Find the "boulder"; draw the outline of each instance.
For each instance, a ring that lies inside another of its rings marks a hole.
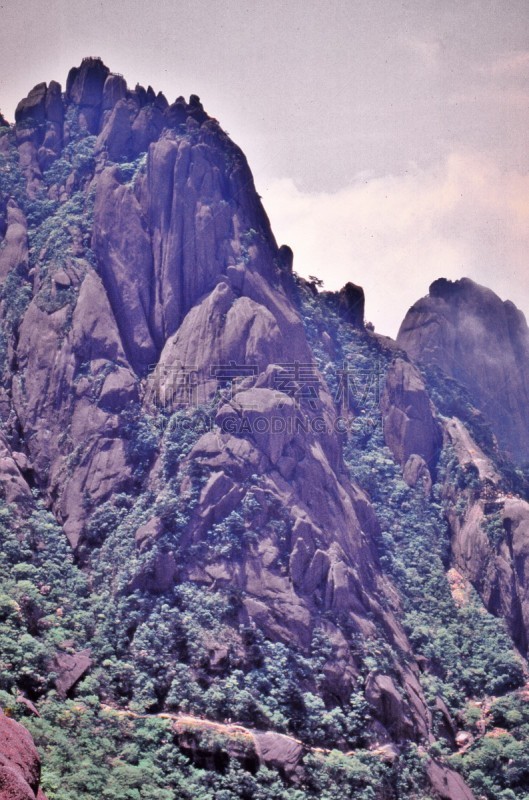
[[[138,402],[139,398],[138,383],[136,378],[130,370],[124,367],[119,367],[107,375],[104,381],[99,398],[99,405],[105,409],[114,413],[118,413],[124,410],[128,403]]]
[[[0,434],[0,494],[7,503],[23,504],[28,505],[32,503],[32,495],[31,490],[21,471],[16,459],[3,435]]]
[[[137,546],[141,550],[150,546],[161,534],[163,530],[163,525],[161,519],[155,516],[150,518],[147,522],[138,527],[135,534],[135,541]]]
[[[282,777],[291,783],[299,782],[302,776],[303,745],[291,737],[273,732],[252,731],[260,764],[278,771]]]
[[[152,556],[147,563],[143,564],[140,569],[128,585],[128,591],[131,592],[138,590],[155,594],[160,594],[166,592],[174,585],[178,570],[177,564],[173,552],[162,549],[154,551]]]
[[[376,718],[397,741],[413,737],[413,724],[407,704],[390,676],[373,672],[368,675],[365,690],[366,701],[371,705]]]
[[[23,726],[0,711],[0,799],[5,800],[34,800],[38,797],[46,799],[39,788],[40,776],[40,759],[31,736]]]
[[[404,464],[403,473],[404,480],[410,487],[414,487],[418,485],[422,486],[426,495],[429,495],[432,487],[432,480],[430,471],[424,459],[416,453],[412,453]]]
[[[359,329],[363,329],[364,325],[364,314],[365,300],[364,291],[361,287],[349,282],[340,290],[337,296],[337,306],[340,316],[348,323]]]
[[[56,673],[55,686],[60,697],[65,698],[78,681],[88,672],[92,665],[92,661],[89,648],[73,654],[63,652],[57,652],[50,666],[51,670]]]
[[[437,797],[441,800],[476,800],[475,796],[462,777],[462,776],[439,762],[429,759],[426,768],[428,778],[431,786]]]
[[[294,399],[270,389],[253,388],[249,390],[238,392],[231,404],[222,406],[218,413],[215,420],[222,432],[249,436],[268,457],[272,464],[276,464],[288,443],[295,437],[303,421]]]

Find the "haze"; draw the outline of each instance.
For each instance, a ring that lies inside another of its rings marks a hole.
[[[12,121],[16,104],[38,82],[56,79],[64,86],[68,69],[87,55],[99,55],[113,71],[122,72],[131,86],[138,82],[163,91],[171,102],[177,95],[199,94],[209,114],[216,116],[247,156],[279,243],[288,243],[295,252],[295,269],[302,275],[319,275],[332,290],[350,280],[363,286],[367,294],[366,314],[380,332],[395,335],[408,306],[425,293],[434,278],[466,276],[485,284],[529,313],[529,147],[529,8],[525,2],[428,2],[276,0],[264,3],[229,0],[161,3],[155,8],[133,0],[97,2],[5,0],[0,3],[0,109]]]

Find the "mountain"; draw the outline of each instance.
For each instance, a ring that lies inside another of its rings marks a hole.
[[[523,313],[510,301],[503,301],[489,289],[465,278],[454,282],[441,279],[434,282],[430,287],[428,296],[416,302],[408,312],[398,333],[397,342],[414,360],[430,368],[436,368],[463,385],[468,391],[476,408],[484,414],[491,426],[500,446],[518,463],[529,462],[529,330]]]
[[[194,96],[171,103],[150,87],[130,89],[98,59],[90,58],[69,72],[65,92],[57,82],[37,85],[17,107],[14,125],[0,128],[1,485],[0,704],[29,728],[42,757],[42,786],[49,799],[84,798],[374,798],[424,798],[521,797],[526,776],[526,640],[525,531],[529,516],[525,477],[496,447],[485,417],[471,404],[463,375],[430,375],[422,359],[363,325],[364,291],[350,281],[340,293],[324,292],[295,275],[292,250],[276,243],[244,155]],[[0,785],[0,797],[29,797],[9,792]],[[501,767],[489,766],[493,747]]]

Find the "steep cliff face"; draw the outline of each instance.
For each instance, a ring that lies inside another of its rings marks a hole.
[[[452,392],[454,400],[442,401],[449,414],[458,413],[461,418],[449,416],[443,421],[444,437],[454,452],[460,471],[459,481],[455,484],[452,478],[446,485],[446,494],[450,501],[446,514],[451,530],[451,549],[453,564],[475,587],[490,611],[506,620],[513,638],[524,653],[527,649],[529,619],[527,615],[526,554],[525,522],[527,515],[527,502],[512,495],[512,486],[491,458],[498,455],[498,447],[519,462],[527,461],[528,441],[529,331],[522,313],[510,301],[502,302],[493,292],[466,279],[452,283],[442,279],[431,285],[429,296],[419,301],[409,311],[399,331],[398,342],[419,365],[440,370],[442,375],[454,380],[451,386],[443,376],[435,391]],[[486,422],[491,426],[496,442],[486,435]],[[459,399],[462,387],[468,392],[462,404]],[[487,454],[477,442],[476,434],[480,435]],[[435,385],[437,380],[435,371],[428,374]],[[470,402],[470,414],[462,406]]]
[[[381,401],[385,441],[403,470],[404,478],[409,485],[415,485],[420,481],[425,481],[430,487],[442,446],[442,432],[441,427],[423,381],[417,369],[411,364],[397,357],[388,373]]]
[[[281,334],[289,343],[289,358],[309,359],[298,321],[279,290],[271,287],[278,282],[278,251],[243,154],[204,112],[196,96],[187,104],[180,98],[170,107],[163,97],[141,87],[131,91],[97,59],[87,59],[69,75],[64,96],[58,84],[39,84],[17,108],[14,136],[27,193],[34,198],[37,215],[52,209],[40,237],[33,223],[31,272],[28,276],[28,222],[15,197],[7,200],[4,245],[1,256],[1,275],[18,274],[30,304],[8,342],[17,366],[12,388],[13,406],[29,448],[36,481],[47,491],[73,545],[77,543],[89,510],[132,484],[126,453],[126,438],[119,415],[125,406],[139,402],[139,380],[153,369],[168,338],[176,332],[188,311],[224,277],[246,301],[235,305],[228,343],[216,354],[211,350],[219,332],[214,325],[198,339],[184,331],[179,340],[220,363],[241,362],[241,343],[253,321],[262,329],[249,339],[266,352],[258,367],[285,356],[285,347],[277,345]],[[277,330],[275,342],[268,343],[264,327],[268,304]],[[66,240],[50,244],[50,226],[67,229]],[[113,163],[117,159],[138,159],[126,169]],[[197,355],[175,352],[172,359]],[[117,148],[116,139],[128,142]]]
[[[428,296],[418,301],[409,311],[399,330],[397,341],[415,361],[430,367],[437,367],[467,388],[476,406],[488,418],[500,446],[519,464],[529,459],[529,331],[523,313],[510,301],[503,302],[490,290],[467,279],[451,282],[441,278],[431,285]]]
[[[17,652],[0,690],[23,687],[37,704],[63,703],[67,712],[49,712],[54,725],[92,730],[112,730],[105,711],[127,709],[128,720],[185,712],[217,719],[237,718],[254,728],[255,752],[246,762],[238,740],[227,748],[249,773],[271,762],[287,782],[303,783],[302,799],[322,796],[321,764],[334,746],[349,754],[339,768],[344,796],[363,790],[381,800],[420,790],[423,797],[472,798],[472,793],[432,750],[428,761],[421,757],[436,737],[452,750],[467,698],[490,690],[479,669],[459,680],[464,650],[459,634],[467,618],[451,599],[445,576],[447,520],[453,535],[452,559],[477,587],[488,609],[506,617],[518,644],[520,619],[525,626],[525,505],[521,499],[505,505],[503,524],[509,530],[493,568],[488,550],[470,547],[458,529],[471,524],[477,499],[461,492],[452,499],[468,501],[468,515],[439,509],[451,429],[430,401],[427,381],[395,345],[381,340],[364,327],[364,291],[351,282],[337,295],[319,292],[293,275],[291,250],[277,247],[244,156],[193,96],[170,103],[150,88],[131,88],[98,59],[86,59],[68,75],[65,92],[56,82],[37,85],[16,109],[16,124],[0,134],[0,304],[2,365],[0,460],[2,487],[0,564],[17,599],[0,606],[9,634],[26,630],[31,670]],[[509,671],[501,689],[519,687],[521,670],[508,640],[484,611],[472,606],[473,619],[484,624]],[[223,774],[228,770],[216,742],[205,745],[187,731],[180,749]],[[442,368],[455,375],[459,318],[446,299]],[[188,762],[173,764],[161,736],[156,745],[165,762],[142,774],[154,791],[166,786],[168,762],[189,778]],[[504,326],[521,349],[522,322],[508,306]],[[154,744],[148,736],[122,751],[137,767],[137,752]],[[484,454],[482,481],[500,481]],[[64,531],[78,563],[58,548]],[[487,391],[469,367],[469,389]],[[473,640],[472,665],[484,656]],[[51,734],[44,724],[36,729],[45,742]],[[430,614],[433,644],[425,637]]]
[[[94,533],[94,513],[124,495],[152,498],[127,534],[133,550],[128,568],[129,589],[147,593],[164,593],[183,580],[241,596],[236,622],[254,626],[265,636],[308,653],[316,630],[330,641],[320,690],[330,702],[346,702],[359,679],[362,661],[352,645],[356,637],[386,640],[395,652],[392,678],[382,676],[372,704],[380,735],[427,740],[430,722],[407,639],[398,621],[397,596],[381,576],[370,538],[378,526],[368,500],[346,475],[334,426],[336,414],[329,392],[318,373],[298,314],[282,287],[288,267],[275,242],[243,154],[204,112],[197,97],[169,105],[163,97],[140,87],[131,91],[97,59],[88,59],[70,73],[64,95],[57,83],[39,84],[17,108],[15,128],[8,131],[3,145],[9,158],[18,158],[17,179],[5,187],[1,274],[5,283],[2,304],[7,365],[4,402],[6,500],[22,501],[36,485],[63,526],[71,544],[92,560],[90,541],[105,546],[103,534]],[[174,441],[155,420],[192,411],[198,404],[210,408],[210,427],[181,459],[171,462],[166,455]],[[235,553],[219,545],[211,532],[232,523],[235,514],[243,526]],[[169,495],[190,513],[175,545],[174,519],[161,510]],[[147,419],[154,425],[144,451],[138,444],[138,431]],[[180,374],[192,371],[195,394],[192,404]],[[397,692],[396,681],[403,696],[393,707],[382,702],[388,691]],[[13,451],[25,453],[24,475]],[[250,525],[258,534],[243,536]],[[408,665],[398,654],[409,652]]]
[[[506,621],[512,637],[522,652],[527,653],[529,630],[529,600],[526,576],[529,563],[529,540],[528,535],[529,505],[524,499],[514,496],[506,490],[501,474],[472,438],[459,420],[451,419],[446,422],[445,431],[460,469],[459,485],[447,484],[445,492],[450,501],[447,506],[447,516],[451,531],[451,548],[452,564],[475,586],[488,610]]]

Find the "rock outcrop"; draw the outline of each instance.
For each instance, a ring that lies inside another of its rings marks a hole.
[[[179,467],[180,475],[200,473],[204,482],[182,541],[204,555],[179,563],[173,548],[159,545],[166,528],[154,513],[139,529],[136,543],[145,561],[127,581],[128,592],[169,592],[177,576],[215,587],[236,587],[243,597],[240,622],[255,625],[267,636],[308,650],[316,626],[324,626],[334,654],[325,666],[324,693],[345,703],[357,679],[359,663],[338,624],[321,616],[344,617],[359,637],[385,636],[398,653],[411,650],[397,618],[398,603],[394,590],[382,579],[370,537],[378,525],[366,496],[347,478],[334,425],[336,413],[329,392],[315,366],[300,317],[287,293],[292,281],[292,253],[276,244],[243,153],[205,112],[197,96],[168,105],[164,97],[138,86],[132,91],[98,59],[88,58],[69,73],[64,95],[56,83],[38,85],[18,106],[16,118],[20,164],[30,195],[45,191],[60,208],[75,195],[83,214],[56,223],[65,232],[59,249],[46,237],[29,258],[27,222],[12,200],[5,205],[5,242],[0,258],[0,280],[18,271],[26,303],[8,338],[15,367],[7,389],[4,419],[7,441],[15,441],[31,466],[32,480],[47,499],[74,548],[82,546],[93,512],[120,493],[137,491],[140,479],[156,499],[167,490],[160,457],[138,459],[132,439],[143,417],[209,403],[222,391],[210,431],[199,438]],[[406,725],[380,718],[399,736],[427,739],[430,722],[410,653],[409,664],[394,664],[402,702]],[[251,501],[258,544],[242,544],[236,560],[215,551],[214,530]],[[89,660],[62,654],[56,664],[59,692],[65,696],[85,669]],[[349,283],[339,296],[346,320],[360,328],[363,324],[363,292]],[[4,466],[10,498],[23,499],[24,477],[7,451]],[[49,167],[54,157],[80,146],[82,157],[66,179]],[[193,374],[194,397],[181,374]],[[165,452],[161,432],[151,448]],[[406,434],[412,452],[424,453]],[[180,488],[184,497],[191,481],[187,477]]]
[[[396,460],[402,467],[406,481],[411,485],[416,485],[419,481],[430,480],[438,460],[442,444],[442,431],[423,381],[416,367],[398,356],[394,361],[388,373],[380,404],[383,420],[384,437]]]
[[[363,288],[355,284],[348,282],[339,292],[337,298],[337,306],[339,314],[347,322],[357,328],[363,329],[364,325],[364,319],[365,297]]]
[[[476,800],[475,796],[463,779],[458,773],[433,760],[429,760],[427,766],[427,773],[433,792],[441,800]]]
[[[14,720],[7,717],[0,710],[0,800],[47,800],[39,787],[40,781],[40,759],[31,736],[23,726]]]
[[[58,652],[50,666],[51,670],[56,674],[55,685],[58,693],[60,697],[65,698],[78,681],[86,674],[92,665],[92,661],[90,657],[90,650],[87,649],[76,653]]]
[[[468,487],[463,489],[447,484],[445,491],[453,503],[447,507],[447,516],[451,530],[451,551],[453,564],[475,587],[489,611],[505,619],[514,640],[523,653],[527,651],[529,639],[529,591],[525,578],[529,569],[529,503],[520,498],[507,496],[501,486],[501,477],[491,461],[473,440],[460,421],[453,419],[446,422],[446,430]]]
[[[297,308],[291,249],[277,246],[244,155],[206,112],[196,95],[170,103],[150,87],[132,89],[97,58],[86,59],[69,73],[64,93],[58,83],[38,84],[17,107],[15,128],[0,135],[0,149],[18,162],[15,179],[0,197],[0,312],[4,377],[0,400],[0,470],[4,498],[22,517],[37,493],[59,521],[83,568],[126,617],[120,637],[120,664],[144,658],[148,650],[134,641],[141,614],[178,612],[177,583],[229,598],[230,646],[212,641],[193,676],[206,691],[216,675],[248,674],[256,664],[241,631],[250,632],[310,663],[316,641],[324,641],[317,667],[308,670],[302,691],[315,694],[328,709],[346,709],[353,693],[362,690],[367,701],[365,738],[394,756],[404,742],[429,743],[433,720],[422,693],[418,666],[400,620],[402,613],[397,593],[382,571],[374,541],[382,536],[372,505],[345,469],[335,405],[314,358]],[[409,484],[430,491],[441,443],[441,428],[418,370],[399,356],[390,368],[381,404],[385,438]],[[252,732],[252,754],[234,746],[234,756],[251,767],[272,766],[290,783],[300,780],[303,745],[278,732]],[[50,664],[59,698],[65,699],[91,666],[90,653],[58,653]],[[365,335],[363,289],[349,283],[330,303],[357,336]],[[525,508],[514,506],[504,513],[519,570],[525,557]],[[222,769],[203,742],[186,730],[179,744],[205,766]],[[170,701],[164,675],[142,686],[161,710]],[[432,767],[442,797],[457,796],[461,784]],[[525,595],[516,589],[518,615],[525,619]],[[325,350],[337,353],[341,346],[326,333]],[[24,777],[32,797],[38,789],[33,772]],[[514,571],[499,593],[504,607]],[[465,537],[461,535],[455,558],[464,560]],[[498,590],[483,586],[483,597],[497,600]],[[522,322],[509,311],[509,332]],[[192,428],[201,414],[206,428]],[[345,732],[335,740],[343,748],[347,740]]]
[[[504,302],[490,290],[465,278],[454,282],[441,279],[430,285],[429,295],[417,302],[408,312],[400,328],[397,340],[413,360],[430,367],[437,367],[467,388],[476,407],[484,414],[491,425],[501,447],[517,462],[529,461],[529,330],[524,315],[511,301]]]

